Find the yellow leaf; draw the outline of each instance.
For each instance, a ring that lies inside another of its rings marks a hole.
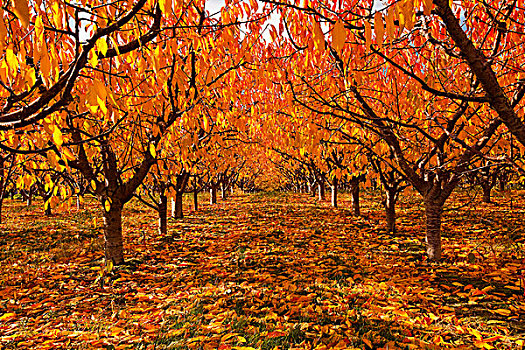
[[[28,2],[27,0],[13,0],[13,4],[14,8],[13,11],[19,19],[21,22],[23,26],[27,28],[29,25],[30,18]]]
[[[51,69],[51,64],[48,53],[46,48],[44,47],[40,61],[40,70],[43,76],[43,77],[47,79],[50,75]]]
[[[62,146],[63,142],[63,137],[62,133],[60,129],[57,125],[54,125],[53,136],[53,140],[55,143],[59,148]]]
[[[95,192],[96,188],[96,182],[93,180],[92,179],[90,183],[92,188]]]
[[[111,208],[111,204],[109,200],[107,198],[106,201],[104,203],[104,207],[107,213],[108,212],[109,212]]]
[[[477,340],[482,340],[483,338],[481,334],[478,330],[472,328],[468,328],[468,331],[470,334],[475,336]]]
[[[325,49],[325,42],[324,35],[320,26],[318,22],[314,20],[313,36],[314,46],[317,50],[324,51]]]
[[[96,67],[98,64],[98,55],[93,51],[91,51],[91,57],[89,59],[89,63],[92,67]]]
[[[119,334],[124,331],[124,328],[116,327],[112,327],[111,330],[111,335],[114,336],[118,335]],[[112,261],[111,262],[112,264]]]
[[[106,39],[104,38],[99,38],[96,43],[96,45],[98,52],[104,56],[106,55],[108,49],[108,45]]]
[[[374,348],[371,342],[371,341],[366,338],[363,337],[362,340],[367,346],[373,349]]]
[[[338,52],[340,52],[343,48],[345,44],[347,37],[347,32],[345,27],[341,20],[339,20],[334,24],[332,32],[332,45],[334,49]]]
[[[3,321],[14,317],[17,315],[14,313],[6,313],[1,316],[0,317],[0,321]]]
[[[149,147],[149,151],[153,158],[157,157],[156,156],[156,151],[155,146],[154,144],[150,144]]]
[[[398,14],[399,29],[399,33],[400,35],[403,31],[405,26],[405,19],[404,8],[404,4],[398,3],[396,6],[396,7]]]
[[[19,66],[19,64],[18,59],[14,53],[12,45],[11,45],[6,49],[5,58],[10,71],[13,76],[16,73]]]
[[[172,1],[170,0],[160,0],[159,2],[159,6],[163,14],[168,15],[172,13]]]
[[[223,336],[222,337],[220,341],[221,343],[227,341],[227,340],[232,338],[236,336],[238,334],[234,333],[231,333],[227,334]]]
[[[497,313],[497,314],[505,316],[509,316],[511,313],[511,311],[507,309],[505,309],[499,308],[501,309],[497,309],[493,311],[493,313]]]
[[[369,22],[365,21],[364,23],[365,31],[365,45],[367,52],[370,52],[371,42],[371,26]]]
[[[374,18],[374,28],[376,36],[376,43],[378,44],[379,48],[382,48],[383,43],[384,39],[384,35],[385,29],[383,21],[382,15],[379,11],[375,13]]]
[[[74,160],[75,158],[75,157],[72,152],[68,149],[67,148],[63,148],[62,151],[63,156],[68,160]]]
[[[109,260],[106,265],[106,270],[109,274],[113,270],[114,264],[113,265],[113,260]]]
[[[243,343],[248,341],[243,337],[241,336],[238,336],[237,339],[238,342]]]

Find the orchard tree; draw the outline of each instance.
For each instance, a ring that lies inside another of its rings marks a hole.
[[[469,167],[491,147],[491,138],[497,133],[502,121],[491,110],[492,106],[480,88],[480,83],[463,60],[450,46],[442,26],[435,19],[430,2],[405,1],[397,2],[380,11],[374,11],[373,2],[344,1],[340,3],[316,1],[309,1],[298,6],[276,1],[265,1],[280,6],[284,23],[281,27],[288,30],[289,40],[282,39],[276,56],[284,58],[274,71],[274,79],[280,81],[292,101],[320,115],[331,115],[353,124],[357,128],[364,128],[380,137],[393,157],[392,164],[422,196],[425,205],[427,253],[431,260],[439,260],[441,256],[441,216],[444,204]],[[509,86],[518,87],[515,67],[504,59],[501,66],[508,69]],[[516,107],[523,96],[519,87],[515,92],[516,99],[508,105]],[[504,54],[519,54],[519,50],[509,49]],[[309,28],[311,35],[305,35],[303,28]]]

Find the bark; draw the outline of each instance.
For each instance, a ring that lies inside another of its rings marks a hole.
[[[353,212],[355,216],[360,216],[360,206],[359,197],[360,191],[359,184],[359,180],[352,180],[351,183],[351,192],[352,202]]]
[[[492,186],[489,185],[491,184],[482,184],[481,187],[482,187],[483,195],[483,202],[486,203],[491,203],[491,194]]]
[[[506,181],[507,183],[506,179],[500,178],[498,182],[499,186],[499,190],[500,192],[504,192],[506,187]]]
[[[226,200],[227,198],[227,189],[225,185],[223,183],[221,186],[221,198],[222,200]]]
[[[318,184],[318,197],[319,201],[324,201],[326,196],[325,191],[325,185],[324,181],[320,180]]]
[[[332,189],[331,196],[331,203],[332,207],[337,208],[338,204],[337,201],[338,203],[338,179],[334,177],[332,182],[331,191]]]
[[[159,220],[158,227],[158,233],[161,235],[166,235],[167,233],[167,209],[168,203],[167,196],[165,195],[161,195],[159,200],[158,209],[158,216],[159,214],[158,222]]]
[[[51,203],[47,201],[51,198],[51,195],[45,195],[44,198],[44,202],[46,202],[48,203],[46,207],[45,208],[45,215],[47,216],[51,216],[52,214],[52,212]]]
[[[105,256],[107,262],[112,261],[114,265],[122,264],[124,260],[123,253],[122,221],[122,205],[115,201],[111,205],[109,212],[104,209],[103,217],[104,221]],[[105,199],[100,202],[104,203]]]
[[[3,196],[0,196],[0,223],[1,225],[3,221],[2,220],[2,214],[3,200]]]
[[[193,192],[193,200],[194,210],[197,211],[198,209],[198,195],[199,191],[195,188]]]
[[[217,186],[215,185],[211,185],[210,188],[210,204],[212,205],[217,203]]]
[[[441,240],[441,220],[443,208],[443,203],[435,200],[429,199],[425,199],[426,230],[426,234],[427,252],[428,258],[433,261],[440,261],[442,253]]]
[[[183,192],[176,192],[175,199],[175,208],[173,217],[179,219],[183,218]]]
[[[31,189],[29,192],[24,195],[24,191],[23,194],[26,200],[26,206],[28,206],[28,207],[32,205],[32,197],[33,195]]]
[[[388,232],[395,233],[396,231],[396,218],[395,207],[397,199],[397,198],[396,194],[394,190],[390,190],[386,191],[386,197],[384,203],[386,220],[387,224],[387,228]]]
[[[83,201],[81,200],[80,195],[77,195],[76,198],[76,204],[77,210],[83,209],[84,207]]]

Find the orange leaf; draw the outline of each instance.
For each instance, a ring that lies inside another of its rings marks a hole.
[[[371,26],[369,22],[365,21],[364,23],[365,31],[365,44],[367,52],[370,52],[371,40]]]
[[[383,21],[382,15],[379,11],[375,13],[374,18],[374,28],[376,36],[376,42],[380,48],[382,47],[384,39],[384,35],[385,29]]]
[[[347,36],[347,32],[345,27],[341,20],[339,20],[334,24],[332,32],[332,45],[334,49],[338,52],[340,52],[343,48],[345,44]]]
[[[19,19],[23,26],[27,28],[29,26],[30,18],[28,2],[27,0],[13,0],[13,5],[14,7],[13,11]]]

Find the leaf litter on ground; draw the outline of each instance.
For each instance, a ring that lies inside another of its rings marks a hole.
[[[421,208],[408,194],[400,204],[397,235],[384,231],[376,193],[365,193],[363,203],[364,217],[352,217],[347,196],[342,196],[341,209],[335,209],[306,195],[284,193],[277,196],[265,194],[237,195],[215,206],[205,206],[181,220],[170,220],[168,236],[157,235],[155,213],[133,202],[124,212],[126,264],[109,269],[104,265],[101,221],[94,201],[81,211],[75,209],[48,218],[41,216],[39,207],[25,207],[18,201],[8,201],[0,242],[0,258],[3,268],[0,274],[0,344],[6,348],[55,348],[256,349],[449,348],[515,349],[522,346],[525,333],[523,283],[523,232],[520,228],[525,202],[513,200],[511,210],[506,196],[499,196],[500,205],[460,206],[469,199],[460,193],[454,196],[443,221],[444,260],[438,264],[429,263],[424,256],[424,223]]]

